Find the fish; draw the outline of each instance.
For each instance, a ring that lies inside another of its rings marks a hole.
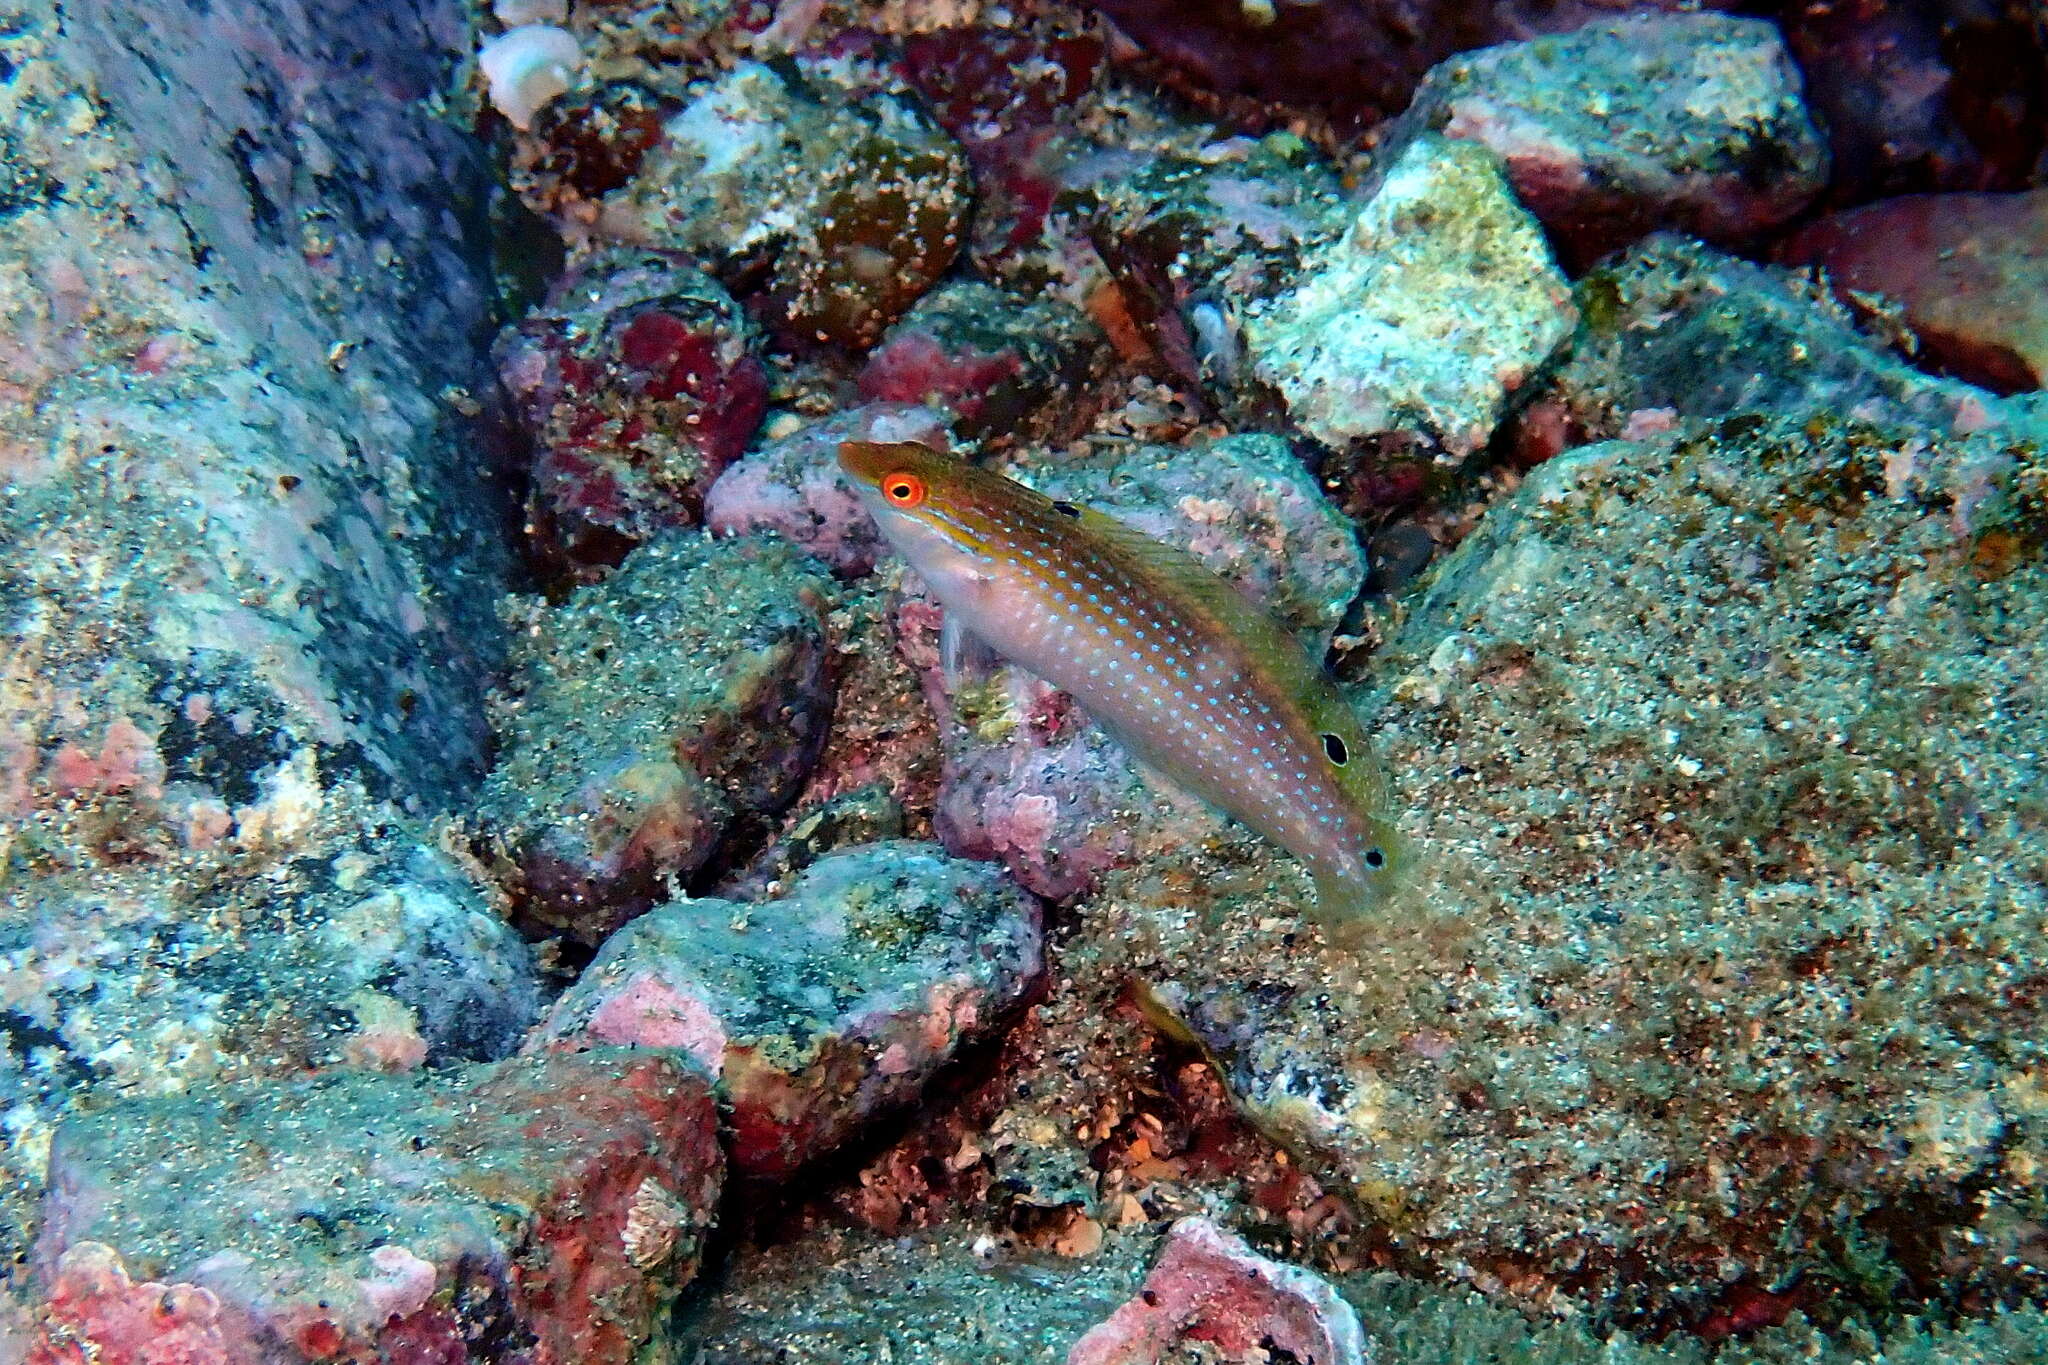
[[[839,446],[840,467],[887,539],[940,599],[949,630],[963,630],[982,646],[1071,695],[1085,713],[1139,762],[1254,830],[1304,863],[1316,886],[1315,920],[1337,937],[1369,924],[1405,886],[1411,852],[1398,826],[1389,776],[1353,709],[1298,639],[1264,608],[1188,554],[1097,510],[1054,498],[920,443],[849,441]]]

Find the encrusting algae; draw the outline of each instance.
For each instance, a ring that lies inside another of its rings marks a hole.
[[[1389,815],[1390,785],[1359,720],[1319,666],[1279,622],[1190,556],[1093,510],[1062,502],[917,443],[846,442],[840,446],[840,461],[887,538],[921,575],[947,609],[950,631],[960,631],[1065,691],[1136,758],[1302,859],[1317,882],[1320,923],[1333,933],[1358,926],[1403,886],[1408,852]]]

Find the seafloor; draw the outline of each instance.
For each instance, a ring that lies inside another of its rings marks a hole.
[[[1050,1365],[2048,1362],[2048,13],[2026,0],[847,0],[0,0],[0,1364]],[[1302,866],[1122,750],[1049,682],[941,657],[944,612],[839,472],[841,441],[924,441],[1191,552],[1323,654],[1391,775],[1384,811],[1411,852],[1373,915],[1333,938]]]

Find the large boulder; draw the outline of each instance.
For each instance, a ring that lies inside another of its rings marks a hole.
[[[2048,910],[2036,757],[2048,741],[2048,711],[2033,680],[2048,663],[2048,474],[2031,445],[1891,429],[1748,419],[1580,450],[1540,469],[1445,565],[1383,656],[1379,737],[1419,850],[1414,883],[1356,953],[1325,948],[1301,923],[1302,878],[1259,848],[1114,873],[1086,917],[1121,944],[1161,1021],[1214,1056],[1248,1116],[1430,1261],[1529,1290],[1570,1280],[1650,1302],[1774,1282],[1831,1229],[1922,1210],[1890,1255],[1995,1283],[2042,1262],[2039,993]]]

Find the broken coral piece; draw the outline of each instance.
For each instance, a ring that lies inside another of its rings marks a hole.
[[[537,111],[570,88],[584,57],[576,38],[564,29],[544,24],[527,24],[512,29],[487,41],[479,52],[477,61],[488,83],[489,102],[521,132],[528,130]]]

